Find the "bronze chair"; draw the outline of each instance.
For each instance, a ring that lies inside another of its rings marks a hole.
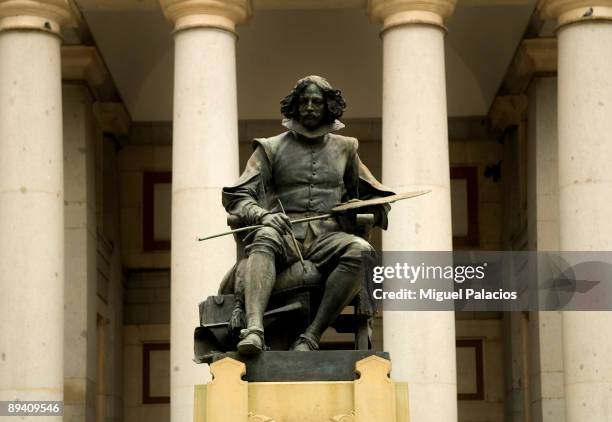
[[[303,267],[300,261],[295,262],[278,273],[276,281],[264,318],[267,346],[274,350],[286,350],[311,322],[317,310],[325,281],[312,262],[305,260]],[[244,271],[247,258],[245,252],[245,238],[250,234],[242,232],[234,234],[237,250],[237,262],[224,277],[217,296],[210,296],[200,304],[200,326],[195,329],[194,338],[195,361],[210,363],[216,354],[235,350],[239,332],[244,326]],[[350,305],[354,312],[341,314],[331,326],[339,333],[351,333],[355,335],[355,350],[370,350],[371,326],[372,311],[362,305],[368,292],[363,288]],[[368,241],[374,220],[373,214],[357,214],[356,219],[356,234]],[[241,228],[242,224],[238,216],[228,215],[227,222],[232,229]]]

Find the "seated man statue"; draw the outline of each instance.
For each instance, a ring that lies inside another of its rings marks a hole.
[[[356,139],[332,133],[345,127],[339,120],[346,106],[340,91],[336,90],[321,76],[309,76],[298,81],[294,89],[281,103],[281,112],[286,118],[282,124],[289,130],[274,137],[254,140],[255,149],[237,183],[223,189],[223,204],[229,214],[238,216],[243,223],[250,225],[261,224],[265,226],[249,234],[245,250],[247,257],[245,275],[246,328],[241,331],[238,352],[245,355],[257,354],[265,348],[263,317],[274,286],[277,272],[296,262],[300,254],[315,265],[325,280],[321,301],[313,321],[292,345],[292,350],[301,351],[317,350],[323,332],[359,292],[362,284],[361,270],[363,253],[374,250],[367,241],[351,233],[345,221],[333,218],[291,225],[290,220],[324,214],[340,203],[358,199],[367,199],[391,195],[391,191],[379,183],[361,162],[357,153],[358,143]],[[375,215],[375,224],[386,229],[389,206],[372,206],[368,212]]]

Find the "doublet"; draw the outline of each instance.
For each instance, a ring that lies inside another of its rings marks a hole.
[[[270,138],[260,138],[253,140],[254,151],[237,183],[223,189],[222,196],[223,203],[228,213],[238,215],[245,224],[258,224],[265,214],[280,211],[279,199],[290,218],[296,218],[326,213],[336,205],[354,198],[366,199],[372,197],[394,194],[378,182],[361,162],[358,155],[358,139],[326,132],[316,137],[307,137],[294,130],[290,130]],[[309,226],[315,236],[325,233],[341,230],[334,218],[305,224],[295,225],[294,230],[297,239],[303,239]],[[386,217],[381,225],[386,226]]]
[[[357,152],[357,139],[331,134],[315,139],[309,139],[292,132],[286,132],[278,136],[267,139],[256,139],[255,141],[264,151],[270,166],[271,181],[268,201],[273,204],[280,200],[288,213],[324,213],[345,199],[357,197],[357,169],[355,157]]]

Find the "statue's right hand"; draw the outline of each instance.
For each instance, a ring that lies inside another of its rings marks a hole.
[[[272,213],[263,216],[261,220],[261,224],[271,227],[275,229],[282,234],[290,233],[292,229],[289,217],[283,213]]]

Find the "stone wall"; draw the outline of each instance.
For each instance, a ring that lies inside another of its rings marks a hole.
[[[127,144],[119,151],[120,203],[122,249],[123,263],[126,268],[170,268],[170,255],[169,250],[153,251],[145,251],[143,243],[143,173],[148,172],[159,172],[170,171],[172,166],[171,146],[143,145]]]
[[[168,324],[156,324],[154,325],[129,325],[124,327],[123,332],[124,343],[123,347],[124,361],[123,381],[124,389],[124,422],[137,422],[141,421],[154,422],[165,422],[170,421],[170,410],[169,399],[170,383],[169,350],[164,350],[165,345],[169,345],[170,337],[170,328]],[[149,364],[146,368],[143,361],[145,354],[146,345],[157,345],[158,350],[148,350]],[[143,390],[143,377],[147,371],[149,378],[149,390],[147,395]],[[158,401],[158,403],[143,403],[146,401]],[[145,395],[150,397],[145,400]]]
[[[129,325],[152,324],[170,324],[170,274],[169,270],[147,271],[129,270],[126,275],[126,283],[124,297],[124,324]]]

